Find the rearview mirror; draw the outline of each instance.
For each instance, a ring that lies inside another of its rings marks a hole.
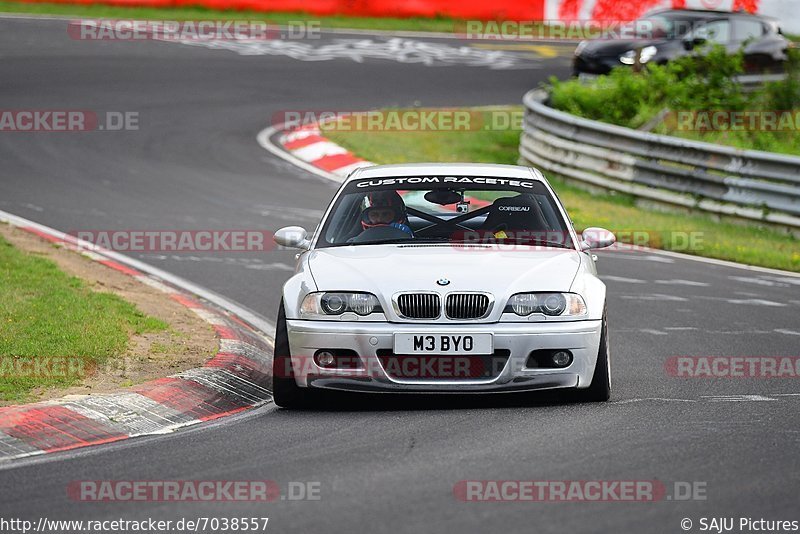
[[[462,201],[462,195],[455,191],[449,190],[437,190],[428,191],[424,196],[424,199],[428,202],[440,205],[448,205],[457,203]]]
[[[274,235],[273,240],[278,244],[287,247],[306,250],[310,248],[311,242],[307,237],[307,233],[304,228],[297,226],[290,226],[279,229]]]
[[[606,229],[595,227],[591,227],[584,230],[582,234],[582,240],[580,244],[581,249],[584,250],[604,248],[611,246],[616,242],[616,238],[614,234]]]

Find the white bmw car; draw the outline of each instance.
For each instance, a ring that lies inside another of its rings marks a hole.
[[[580,401],[604,401],[610,398],[610,369],[606,313],[606,287],[598,278],[591,250],[614,244],[614,235],[604,229],[589,228],[578,238],[569,217],[546,179],[536,169],[515,166],[472,164],[410,164],[366,167],[353,172],[342,184],[313,234],[295,226],[280,229],[274,236],[279,245],[301,249],[296,272],[285,284],[278,313],[273,370],[273,393],[276,404],[283,407],[312,406],[321,389],[360,392],[515,392],[569,387]]]

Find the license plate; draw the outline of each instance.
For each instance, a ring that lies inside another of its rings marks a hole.
[[[394,335],[394,354],[434,354],[443,355],[452,354],[485,355],[494,353],[493,344],[493,337],[491,333],[468,334],[440,334],[405,333]]]

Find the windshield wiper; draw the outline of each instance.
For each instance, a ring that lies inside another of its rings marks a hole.
[[[556,248],[572,248],[563,243],[531,238],[494,238],[490,239],[484,239],[475,241],[471,240],[454,240],[449,242],[454,243],[472,245],[494,245],[511,244],[537,246],[544,246]]]
[[[375,244],[412,244],[422,242],[443,242],[445,243],[449,241],[445,238],[437,237],[415,237],[411,238],[398,238],[379,240],[359,242],[349,243],[352,245]]]
[[[335,247],[382,244],[412,244],[422,242],[448,242],[447,238],[437,237],[421,237],[393,238],[370,240],[371,241],[347,242],[328,245],[328,247]]]
[[[502,244],[515,244],[526,245],[545,246],[557,248],[568,248],[566,244],[560,242],[556,242],[531,238],[504,238],[497,240]]]

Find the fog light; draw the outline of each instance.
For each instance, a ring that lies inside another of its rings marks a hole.
[[[335,361],[335,357],[333,353],[329,351],[321,351],[316,354],[315,359],[317,364],[322,367],[332,367]]]
[[[553,353],[551,357],[553,364],[557,367],[567,367],[571,363],[572,359],[571,354],[567,351],[560,350]]]

